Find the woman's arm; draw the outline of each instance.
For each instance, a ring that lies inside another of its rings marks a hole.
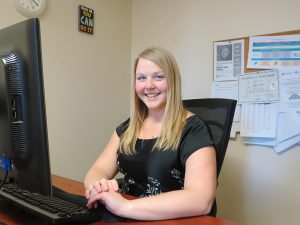
[[[117,171],[117,152],[119,145],[120,140],[116,132],[114,132],[108,143],[99,156],[95,162],[88,171],[87,175],[86,175],[84,180],[84,184],[86,191],[90,190],[96,182],[100,182],[102,178],[107,179],[111,179],[116,175]]]
[[[96,198],[106,205],[107,209],[113,213],[120,216],[134,219],[145,220],[158,220],[176,218],[208,214],[210,211],[214,200],[216,189],[216,159],[214,147],[211,146],[202,148],[193,153],[188,159],[186,163],[186,171],[185,175],[184,188],[183,190],[173,191],[154,196],[131,200],[127,200],[117,193],[113,191],[103,192],[98,195]]]

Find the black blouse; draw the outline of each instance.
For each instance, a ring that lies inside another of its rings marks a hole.
[[[160,193],[175,190],[183,189],[184,185],[185,168],[185,164],[189,156],[200,148],[212,145],[214,145],[212,137],[208,128],[202,119],[195,114],[187,119],[186,124],[178,149],[174,150],[167,150],[163,151],[159,150],[152,150],[157,138],[151,139],[138,139],[135,146],[136,153],[133,155],[126,155],[122,153],[118,153],[118,164],[119,170],[124,176],[124,181],[121,187],[121,192],[138,197],[143,197],[160,194]],[[116,128],[116,131],[119,136],[127,129],[129,120],[128,119]]]

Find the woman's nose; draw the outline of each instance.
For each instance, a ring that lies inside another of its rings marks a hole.
[[[147,80],[146,84],[146,88],[150,89],[155,87],[154,80],[150,78],[150,79]]]

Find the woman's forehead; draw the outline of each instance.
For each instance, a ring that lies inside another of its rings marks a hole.
[[[142,58],[141,57],[138,61],[136,69],[136,73],[155,72],[161,72],[162,70],[163,69],[158,66],[158,65],[151,61],[147,59]]]

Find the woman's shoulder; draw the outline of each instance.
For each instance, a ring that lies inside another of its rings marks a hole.
[[[205,124],[204,120],[198,115],[190,112],[187,113],[186,121],[186,125],[194,125],[201,124]]]
[[[186,133],[192,130],[207,130],[207,125],[205,121],[199,115],[191,113],[191,114],[188,115],[186,120],[184,132],[182,133]]]
[[[119,136],[124,133],[127,128],[128,128],[129,124],[130,118],[127,119],[121,123],[121,124],[117,126],[116,131],[116,132],[118,135]]]

